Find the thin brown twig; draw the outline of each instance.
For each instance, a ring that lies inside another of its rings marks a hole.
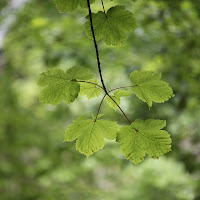
[[[118,104],[109,94],[107,94],[110,98],[117,106],[123,114],[129,123],[131,123],[131,122],[128,118],[127,116]]]
[[[105,93],[101,101],[97,112],[96,117],[94,122],[96,122],[98,116],[100,111],[101,106],[106,96],[106,95]]]

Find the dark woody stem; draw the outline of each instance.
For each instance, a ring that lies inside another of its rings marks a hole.
[[[106,95],[105,93],[101,101],[97,112],[96,117],[94,122],[96,122],[97,119],[100,111],[101,106],[106,96]]]
[[[123,114],[129,123],[131,123],[131,122],[126,115],[119,105],[117,103],[108,93],[104,83],[102,74],[101,69],[101,65],[100,61],[98,48],[95,36],[93,24],[92,18],[92,14],[90,5],[90,1],[88,0],[87,1],[89,14],[91,30],[92,32],[93,40],[95,48],[97,61],[98,68],[101,81],[103,87],[102,87],[105,93],[105,94],[102,100],[98,109],[97,115],[95,121],[97,120],[100,109],[103,102],[106,96],[110,96],[109,97],[117,106]],[[104,11],[105,12],[104,6],[103,4],[103,0],[102,3]]]
[[[92,14],[90,6],[90,4],[89,0],[87,0],[88,7],[90,20],[91,29],[93,38],[93,40],[95,48],[97,60],[97,62],[99,73],[102,85],[103,85],[103,88],[106,94],[107,94],[107,92],[103,79],[101,69],[101,65],[100,61],[98,48],[96,40],[94,31],[92,18]]]

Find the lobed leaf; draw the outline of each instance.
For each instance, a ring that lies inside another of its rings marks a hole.
[[[88,119],[85,117],[79,117],[67,128],[64,141],[71,141],[76,140],[76,149],[81,153],[87,156],[88,157],[100,149],[102,149],[105,143],[104,138],[111,140],[113,140],[116,138],[116,134],[119,130],[119,126],[116,122],[104,120],[101,120],[97,119],[96,121],[93,119]],[[101,116],[97,117],[100,118]]]
[[[101,12],[101,11],[95,14],[92,14],[92,18],[95,36],[97,41],[98,40],[99,40],[103,37],[107,45],[114,45],[114,46],[123,44],[127,39],[127,32],[130,32],[136,29],[137,25],[136,24],[135,19],[132,13],[126,10],[124,6],[117,6],[110,8],[107,13],[107,18],[103,12]],[[86,35],[88,36],[88,38],[92,39],[92,34],[90,25],[90,21],[87,21],[84,26]],[[89,19],[89,15],[85,18]]]
[[[48,70],[48,71],[41,74],[38,80],[38,85],[45,88],[41,91],[41,92],[39,100],[44,103],[55,105],[61,103],[63,100],[68,104],[74,101],[78,96],[78,94],[80,90],[80,84],[75,80],[86,80],[91,78],[95,75],[91,73],[90,74],[89,70],[82,67],[73,67],[69,69],[66,72],[61,69],[55,68]]]
[[[152,102],[161,103],[168,100],[172,97],[174,96],[172,89],[167,82],[165,82],[160,80],[161,76],[161,74],[150,71],[142,71],[140,72],[136,70],[130,74],[130,79],[134,84],[134,86],[136,86],[131,89],[134,94],[140,99],[148,104],[149,107],[152,107]]]
[[[122,152],[128,160],[130,160],[135,164],[137,164],[144,160],[145,154],[148,154],[149,157],[156,158],[170,151],[171,151],[171,139],[169,133],[166,131],[160,129],[164,128],[166,125],[166,121],[162,120],[149,119],[147,120],[137,120],[134,122],[129,126],[125,126],[121,128],[117,135],[117,142],[121,143],[121,148]]]
[[[75,66],[76,67],[73,67],[67,70],[67,76],[69,80],[87,80],[93,78],[94,74],[92,73],[91,73],[89,69],[83,67],[79,67]]]

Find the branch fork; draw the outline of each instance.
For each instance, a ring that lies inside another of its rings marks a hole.
[[[94,31],[92,16],[92,14],[89,0],[87,0],[89,14],[91,30],[92,32],[93,40],[96,53],[97,64],[101,81],[102,85],[102,86],[97,85],[99,84],[95,84],[98,88],[99,87],[104,90],[105,93],[103,97],[99,106],[95,120],[96,122],[99,113],[100,111],[101,106],[106,96],[108,96],[117,106],[123,114],[129,123],[131,123],[131,122],[128,118],[124,112],[114,99],[109,95],[109,92],[122,88],[127,87],[134,87],[132,86],[126,86],[118,88],[112,89],[114,90],[107,91],[106,87],[104,83],[103,77],[101,69],[101,66],[99,52],[97,43]],[[107,17],[104,6],[103,0],[101,0],[101,1],[103,8],[104,13],[106,17],[107,19]],[[93,84],[92,82],[88,82],[88,83]]]

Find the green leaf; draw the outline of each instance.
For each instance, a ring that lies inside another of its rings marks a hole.
[[[104,120],[99,120],[99,118],[96,122],[92,119],[88,119],[85,117],[79,117],[67,128],[64,141],[72,141],[77,139],[76,144],[76,149],[81,153],[87,156],[88,157],[100,149],[102,149],[105,143],[104,138],[111,140],[113,140],[116,138],[116,134],[119,130],[119,126],[116,122]]]
[[[138,164],[139,163],[144,159],[146,153],[150,157],[154,158],[158,158],[159,156],[163,155],[168,152],[171,151],[171,139],[169,133],[166,131],[160,129],[163,129],[166,125],[166,121],[162,120],[149,119],[144,121],[142,120],[137,120],[134,122],[129,126],[125,126],[121,128],[117,135],[117,142],[121,143],[121,148],[122,152],[128,160],[131,160],[134,164]]]
[[[94,74],[90,72],[90,70],[86,68],[82,67],[80,67],[74,66],[76,67],[73,67],[67,70],[67,76],[69,80],[88,80],[94,77]]]
[[[74,101],[77,97],[80,90],[80,84],[75,80],[83,80],[88,79],[93,77],[93,74],[90,73],[89,70],[81,67],[73,67],[66,71],[66,72],[61,69],[55,68],[48,70],[48,71],[41,74],[38,80],[38,85],[44,87],[44,88],[41,92],[39,100],[41,101],[39,102],[55,105],[61,103],[63,100],[68,104]]]
[[[126,8],[122,6],[117,6],[110,8],[107,13],[107,19],[104,13],[100,11],[96,14],[92,14],[93,24],[96,40],[100,40],[103,36],[107,45],[120,45],[124,43],[127,39],[127,32],[130,32],[136,29],[137,25],[136,24],[135,19],[132,13],[124,9]],[[87,21],[84,26],[86,35],[88,36],[88,38],[92,39],[92,34],[90,25],[90,21]],[[85,18],[89,19],[89,15]]]
[[[116,102],[119,106],[120,104],[120,98],[122,97],[126,97],[131,95],[132,94],[128,91],[124,90],[118,90],[114,92],[114,95],[110,95]],[[115,110],[118,108],[116,104],[113,102],[111,98],[107,96],[105,100],[106,100],[109,105]]]
[[[83,83],[85,82],[81,83],[80,82],[81,88],[80,93],[78,94],[82,95],[86,95],[88,99],[89,99],[99,96],[102,92],[102,90],[100,88],[93,84],[87,83]],[[89,80],[89,82],[92,82],[98,84],[98,82],[95,78],[95,80]]]
[[[79,7],[86,8],[87,8],[87,0],[55,0],[55,4],[57,8],[60,13],[71,12],[75,10],[78,6],[79,5],[81,6]],[[96,0],[90,0],[90,4],[91,4]]]
[[[79,0],[79,3],[80,7],[85,8],[87,8],[88,7],[87,0]],[[90,0],[90,4],[94,3],[96,1],[94,0]]]
[[[134,86],[136,86],[131,89],[134,94],[140,99],[148,104],[149,107],[152,107],[152,102],[161,103],[168,100],[169,99],[174,96],[172,89],[166,82],[160,80],[161,76],[161,74],[150,71],[142,71],[140,72],[136,70],[130,74],[130,79],[134,84]]]

